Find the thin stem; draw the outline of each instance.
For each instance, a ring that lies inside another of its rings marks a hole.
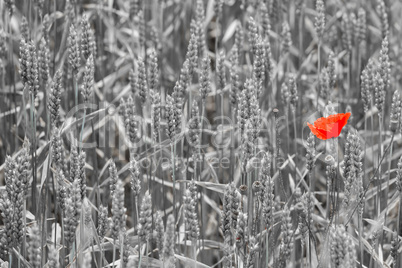
[[[402,193],[400,190],[399,192],[399,202],[398,219],[397,227],[398,231],[398,236],[401,236],[402,232]],[[397,263],[396,267],[401,267],[401,265],[400,265],[402,261],[401,256],[402,255],[398,253],[397,255],[397,259],[396,261]]]
[[[26,217],[23,217],[23,238],[22,242],[23,240],[22,249],[22,256],[23,256],[27,255],[25,253],[27,242],[26,241]],[[26,200],[24,200],[23,208],[23,212],[24,214],[22,215],[26,215]],[[63,244],[64,246],[64,243]]]
[[[294,160],[295,164],[295,172],[294,176],[295,180],[297,186],[298,183],[297,172],[297,138],[297,134],[296,117],[296,112],[295,108],[297,107],[293,107],[293,118],[294,136],[294,150],[295,156]],[[311,186],[314,187],[314,185]]]
[[[194,268],[198,267],[197,266],[197,247],[196,240],[192,240],[193,255],[194,263]]]
[[[331,194],[332,182],[328,177],[327,179],[327,185],[326,200],[327,204],[326,211],[326,217],[329,221],[330,217],[331,200]]]
[[[364,250],[362,240],[363,233],[362,232],[362,223],[363,225],[362,219],[362,215],[359,214],[358,217],[358,223],[359,241],[360,259],[360,268],[364,267],[363,266],[363,260],[364,262],[363,256]]]
[[[176,193],[175,195],[176,189],[175,185],[176,179],[175,174],[176,160],[175,158],[177,154],[176,147],[176,140],[175,140],[173,148],[174,148],[174,155],[172,159],[173,159],[174,164],[173,169],[174,173],[174,185],[173,194],[175,200]],[[174,200],[174,205],[173,207],[176,214],[175,220],[177,220],[177,213],[175,209],[176,207],[176,203]],[[177,238],[178,238],[177,242],[179,243],[180,239],[180,233],[178,229],[177,234]],[[176,221],[175,225],[177,223]],[[179,186],[180,188],[180,183]]]
[[[13,70],[14,70],[14,60],[13,54],[14,49],[13,42],[11,38],[9,38],[9,46],[10,52],[9,56],[11,60],[12,70]],[[15,73],[14,71],[12,73],[11,80],[12,78],[13,88],[13,99],[15,109],[17,107],[16,102],[16,94],[15,77]],[[10,20],[7,26],[9,34],[10,34],[11,37],[12,30],[11,25],[11,21],[12,17],[10,16],[9,18]],[[18,127],[14,130],[16,130],[16,141],[15,145],[17,149],[18,146],[18,136],[19,138],[18,131]],[[18,118],[16,114],[15,119],[16,124],[18,119]]]
[[[370,117],[371,121],[371,134],[372,150],[374,154],[374,146],[375,142],[374,137],[374,123],[373,114],[372,112]],[[373,157],[374,161],[376,161],[379,159],[377,157],[377,160],[374,156],[374,159]],[[377,162],[377,166],[378,166],[378,162]]]
[[[224,111],[223,107],[224,103],[224,98],[223,89],[222,87],[221,104],[221,119],[222,117],[221,124],[221,135],[220,140],[221,144],[223,143],[224,139]],[[219,173],[221,177],[224,177],[224,171],[222,165],[218,165],[220,173]],[[220,164],[221,160],[224,156],[224,149],[222,145],[221,148],[221,159],[220,157],[219,162]]]
[[[320,89],[320,81],[319,81],[321,70],[320,57],[321,59],[321,41],[319,38],[318,42],[317,55],[317,66],[318,64],[317,73],[317,90],[316,105],[317,111],[318,109],[318,104],[321,87]]]
[[[60,252],[61,256],[62,263],[64,266],[65,262],[65,255],[67,250],[65,240],[65,234],[64,229],[65,231],[64,221],[64,217],[63,212],[62,210],[60,214],[61,220],[61,238],[63,247]]]
[[[202,142],[203,134],[204,119],[205,113],[205,108],[206,102],[204,99],[202,102],[202,108],[201,123],[201,127],[200,140],[200,144],[199,151],[201,155],[201,148],[203,141]],[[201,169],[203,166],[203,161],[201,164]],[[201,177],[201,173],[200,171],[200,175]]]
[[[141,268],[142,257],[141,250],[141,240],[139,243],[139,263],[138,268]]]
[[[142,267],[141,266],[142,257],[141,250],[141,239],[139,239],[139,263],[138,268]],[[139,218],[138,219],[139,207],[138,200],[138,196],[135,197],[136,206],[136,210],[137,222]]]
[[[248,187],[247,192],[247,203],[248,221],[248,227],[250,232],[253,232],[252,224],[253,220],[253,207],[252,209],[253,204],[252,185],[252,180],[250,172],[246,172],[246,176],[247,186]],[[248,160],[244,161],[247,162],[247,161]]]
[[[77,248],[78,253],[77,255],[77,259],[79,256],[80,260],[83,260],[83,254],[85,245],[84,238],[84,231],[83,231],[85,227],[84,226],[84,218],[83,205],[81,209],[83,211],[80,214],[80,248]],[[43,257],[42,259],[44,259]]]
[[[21,259],[19,256],[18,261],[18,268],[22,267],[21,266]],[[22,248],[18,247],[18,253],[21,254],[21,249]]]
[[[83,138],[84,128],[86,116],[86,109],[84,109],[84,113],[82,126],[81,130],[80,139],[80,146],[79,144],[80,151],[82,150],[82,146]]]
[[[357,82],[359,82],[356,84],[360,85],[361,81],[360,80],[360,75],[359,75],[361,72],[361,52],[359,44],[356,48],[357,52],[356,50],[357,58],[357,74],[356,76],[358,80]],[[357,87],[360,88],[360,91],[361,91],[361,87]],[[361,92],[360,92],[359,93],[359,97],[361,93]]]
[[[103,248],[104,238],[102,238],[100,248],[100,267],[103,267],[103,253],[104,255],[103,251]]]
[[[304,57],[303,42],[304,32],[303,34],[304,20],[304,5],[302,2],[301,11],[300,9],[299,26],[299,66],[301,66]]]
[[[358,220],[359,242],[360,258],[360,268],[362,268],[364,259],[363,260],[364,249],[362,243],[362,219],[361,215],[359,215]],[[363,165],[365,168],[366,164],[367,144],[365,141],[364,144],[364,150]],[[364,129],[364,133],[367,133],[367,118],[365,115],[364,124],[365,124]],[[366,177],[366,170],[367,169],[363,168],[363,182],[365,181]]]
[[[232,106],[231,105],[232,113],[232,123],[231,125],[232,129],[230,133],[231,134],[230,139],[231,139],[230,156],[230,163],[236,163],[233,161],[235,161],[234,157],[235,137],[234,132],[235,134],[235,115],[236,111],[234,107]],[[233,182],[234,172],[234,164],[230,165],[230,182]]]
[[[53,57],[52,62],[53,60],[52,69],[52,73],[54,76],[56,66],[55,61],[56,63],[56,53],[53,53]],[[57,20],[54,20],[53,25],[54,23],[54,25],[53,29],[54,28],[53,32],[54,36],[54,40],[57,40]],[[54,11],[53,9],[54,14],[56,14],[57,8],[57,1],[53,1],[53,5]]]
[[[347,73],[347,80],[348,90],[347,94],[345,94],[346,96],[351,98],[352,93],[351,88],[351,62],[352,62],[351,58],[351,54],[352,54],[350,50],[347,54],[347,64],[348,68]]]
[[[206,222],[206,219],[204,219],[206,213],[204,213],[205,208],[205,204],[203,201],[203,193],[204,189],[202,188],[200,193],[201,197],[200,201],[201,205],[201,212],[200,210],[201,218],[201,224],[200,228],[201,230],[202,244],[202,248],[204,248],[204,241],[205,243],[204,236],[204,224],[202,224]],[[201,157],[201,148],[203,141],[203,131],[205,111],[206,100],[204,98],[202,101],[202,105],[201,124],[201,131],[200,136],[199,153]],[[204,160],[205,155],[203,153],[202,158],[202,159],[199,166],[199,181],[201,181],[201,177],[203,168]]]
[[[147,256],[146,261],[146,267],[148,268],[149,266],[149,258],[148,254],[149,246],[149,242],[147,238],[146,245],[146,258]]]
[[[138,200],[138,196],[135,196],[135,203],[136,213],[137,223],[138,225],[139,217],[139,207]]]
[[[389,183],[391,175],[391,168],[393,149],[393,143],[391,143],[390,148],[389,158],[388,169],[387,186],[385,192],[385,205],[384,222],[384,226],[386,226],[387,218],[388,201],[389,187]],[[384,232],[383,230],[381,237],[381,247],[383,251],[384,238],[383,240]]]
[[[364,149],[363,164],[364,168],[366,166],[366,162],[367,148],[367,143],[368,142],[364,141]],[[366,116],[364,122],[365,127],[364,128],[364,133],[367,133],[367,118]],[[365,181],[366,175],[366,170],[367,169],[363,168],[363,181]]]
[[[308,235],[308,240],[309,240],[307,244],[306,242],[306,254],[307,256],[311,256],[310,243],[310,235]],[[307,267],[311,267],[311,262],[310,257],[308,258],[306,258],[307,263]]]
[[[143,138],[144,136],[145,150],[145,158],[148,159],[148,144],[146,140],[146,139],[148,132],[148,127],[146,121],[145,123],[146,111],[147,107],[146,106],[147,102],[143,103],[143,109],[142,114],[144,122],[144,127],[143,129],[144,133]],[[149,173],[151,169],[146,168],[146,172],[148,187],[149,192],[151,195],[151,190],[150,192],[151,186],[150,175]]]
[[[95,189],[97,198],[95,203],[98,207],[101,203],[99,184],[97,183],[98,177],[98,166],[97,157],[96,148],[97,147],[93,148],[93,161],[94,173],[92,185],[93,185],[97,188]],[[94,127],[94,123],[92,119],[91,121],[92,137],[92,141],[95,142],[96,142],[95,132]]]
[[[78,83],[76,75],[73,75],[74,85],[75,86],[74,90],[75,102],[75,106],[79,105],[78,104]]]
[[[220,22],[220,18],[217,14],[216,21],[216,28],[215,47],[215,58],[218,59],[219,57],[218,47],[219,45],[219,36],[221,27]],[[222,120],[221,122],[222,124],[221,143],[223,140],[223,122],[224,110],[223,106],[224,102],[224,90],[225,89],[221,88],[220,104]],[[221,177],[223,173],[223,171],[221,165],[218,165],[219,169],[218,171],[220,175]],[[217,88],[219,87],[216,87],[216,92],[215,103],[218,104],[218,95]],[[225,149],[221,148],[221,156],[223,159],[223,154],[224,150]],[[216,75],[216,82],[218,81],[218,77]],[[218,62],[218,60],[216,60],[216,65]],[[220,75],[225,75],[224,73]],[[218,83],[215,84],[218,85]]]
[[[32,188],[31,192],[32,198],[32,206],[33,214],[36,215],[36,187],[37,183],[36,170],[36,152],[35,154],[36,148],[36,141],[35,143],[36,135],[35,121],[34,100],[34,95],[30,93],[31,101],[31,107],[30,111],[31,115],[32,133],[32,139],[33,139],[31,155],[32,153],[32,166],[34,171],[33,174]]]
[[[162,178],[162,196],[165,197],[165,193],[164,180],[165,180],[164,177],[166,176],[161,176]],[[158,138],[158,147],[161,143],[161,132],[159,128],[158,133],[159,133]],[[166,215],[166,207],[165,203],[167,202],[163,202],[164,217],[166,217],[167,213]],[[162,158],[162,149],[159,150],[160,158],[161,160]],[[158,169],[159,167],[159,160],[158,162]]]
[[[171,144],[171,148],[172,166],[172,172],[173,188],[172,193],[173,191],[173,206],[174,218],[174,222],[176,225],[177,213],[175,208],[176,206],[176,197],[175,193],[176,187],[175,170],[175,149],[174,140]],[[176,229],[175,227],[175,231],[176,233]]]
[[[287,141],[287,153],[290,153],[290,147],[289,143],[290,137],[289,118],[289,105],[288,102],[284,108],[285,108],[286,125],[287,137],[288,137],[286,143]]]
[[[94,241],[92,239],[91,244],[92,254],[92,258],[93,258],[95,263],[95,267],[99,267],[98,264],[96,257],[96,254],[94,245]]]
[[[376,198],[377,202],[376,207],[377,211],[376,216],[379,217],[381,209],[381,201],[380,197],[381,189],[381,175],[382,177],[381,170],[381,163],[379,163],[378,168],[378,172],[377,189],[377,193]],[[378,149],[378,158],[380,158],[382,154],[382,118],[380,114],[379,116],[379,130]]]
[[[72,266],[74,258],[75,252],[75,240],[72,245],[72,247],[70,253],[70,258],[69,263],[70,261],[70,266]]]
[[[308,253],[308,258],[309,266],[312,262],[311,247],[311,231],[310,233],[311,227],[310,223],[311,221],[311,216],[310,209],[308,209],[307,217],[308,225],[308,241],[307,245]],[[308,173],[309,181],[309,187],[310,185],[308,192],[309,190],[308,203],[309,201],[310,203],[311,195],[312,197],[312,192],[314,192],[314,169],[313,169]],[[306,205],[309,206],[309,203],[308,204]]]
[[[334,189],[334,197],[336,192],[335,203],[335,209],[334,213],[336,217],[335,222],[337,223],[339,222],[339,197],[340,181],[338,178],[339,173],[337,169],[336,176],[336,185]],[[339,152],[338,144],[334,142],[336,150],[336,154],[337,168],[339,168],[339,155],[338,150]],[[338,141],[338,138],[336,138],[336,141]],[[336,213],[337,211],[338,213]]]
[[[264,267],[270,267],[268,266],[269,262],[269,236],[268,229],[266,229],[266,253],[265,251],[266,255],[266,266]]]
[[[150,177],[152,182],[154,181],[155,179],[156,167],[154,172],[152,172],[153,168],[153,160],[156,154],[155,143],[154,139],[153,138],[151,142],[152,142],[151,146],[153,150],[153,152],[151,156],[150,171]],[[152,202],[152,211],[154,211],[153,206],[154,206],[154,202]],[[153,191],[150,190],[150,195],[153,196]],[[153,213],[152,216],[152,223],[154,222],[153,219]],[[151,134],[152,136],[153,130],[150,131],[152,131]],[[157,161],[154,162],[157,163]],[[153,233],[153,228],[152,231]],[[151,186],[152,184],[151,182]]]
[[[115,267],[115,263],[116,253],[116,244],[115,246],[116,241],[117,240],[113,239],[113,258],[112,267]]]

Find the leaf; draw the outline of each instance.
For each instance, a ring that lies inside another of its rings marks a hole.
[[[31,268],[32,266],[18,251],[14,248],[12,248],[12,250],[16,256],[17,258],[17,259],[21,260],[22,263],[27,267]],[[18,263],[18,261],[13,259],[13,262]]]
[[[149,267],[158,268],[163,267],[163,265],[161,261],[157,259],[144,256],[141,256],[141,267]],[[109,264],[104,267],[111,267],[115,266],[117,267],[121,267],[120,262],[122,261],[119,259],[114,262],[114,264],[112,263]],[[129,257],[129,261],[132,260],[138,261],[137,262],[136,268],[138,265],[139,257],[135,255],[130,255]]]
[[[386,231],[390,233],[391,234],[392,234],[395,232],[393,231],[387,227],[388,226],[383,225],[384,220],[382,220],[379,221],[366,218],[362,219],[367,222],[372,225],[373,225],[375,231],[376,230],[380,228],[381,228]],[[383,219],[383,217],[381,218]]]
[[[219,184],[210,182],[198,181],[194,181],[195,183],[196,184],[200,186],[209,190],[215,191],[215,192],[223,194],[226,186],[226,184]]]
[[[46,158],[44,163],[41,177],[41,182],[39,192],[41,192],[43,186],[48,176],[49,160],[50,153]]]
[[[228,41],[233,35],[234,34],[238,24],[239,24],[238,20],[234,20],[227,28],[224,35],[222,39],[222,43],[224,43]]]
[[[192,259],[176,254],[175,255],[176,259],[177,259],[184,263],[185,265],[185,267],[194,267],[194,263],[196,263],[196,267],[199,268],[211,268],[211,267],[197,261],[198,262],[194,262],[194,259]]]
[[[379,266],[379,267],[383,267],[383,262],[380,261],[379,257],[368,241],[362,237],[361,238],[361,239],[368,253],[370,253],[371,257],[376,261]],[[355,245],[357,245],[359,244],[358,240],[354,237],[351,238],[354,240]]]
[[[75,119],[69,118],[69,121],[67,118],[66,120],[61,127],[61,134],[65,134],[66,132],[80,124],[82,124],[83,118]],[[106,112],[109,107],[105,107],[107,108],[101,108],[92,113],[86,115],[86,120],[88,121],[95,117],[96,116],[102,113],[106,113]]]
[[[35,219],[35,217],[30,211],[26,210],[26,218],[32,221],[36,220]]]

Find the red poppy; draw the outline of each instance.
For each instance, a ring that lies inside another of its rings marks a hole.
[[[311,131],[316,137],[320,139],[325,140],[339,136],[343,127],[346,125],[351,113],[341,113],[337,114],[331,115],[327,117],[322,117],[316,120],[313,125],[308,123],[307,124],[309,127]]]

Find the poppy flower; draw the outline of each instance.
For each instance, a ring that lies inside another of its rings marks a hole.
[[[331,115],[327,117],[322,117],[316,120],[313,124],[307,123],[311,131],[316,137],[320,139],[325,140],[339,136],[343,127],[346,125],[351,113],[341,113],[337,114]]]

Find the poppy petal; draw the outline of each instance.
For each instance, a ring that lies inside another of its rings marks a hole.
[[[323,129],[330,130],[332,129],[332,125],[337,123],[339,122],[343,122],[343,126],[347,124],[346,123],[351,114],[349,113],[345,113],[347,114],[339,113],[341,114],[337,114],[331,115],[327,117],[322,117],[318,119],[314,122],[314,126]]]
[[[311,131],[316,137],[320,139],[325,140],[327,139],[327,131],[316,127],[315,126],[308,123],[307,123]]]
[[[320,139],[324,140],[332,138],[337,137],[340,135],[341,131],[345,125],[346,125],[348,120],[351,115],[351,113],[341,113],[339,114],[331,115],[327,117],[322,117],[318,119],[314,122],[314,125],[307,123],[310,129],[315,136]]]
[[[351,114],[349,113],[345,113],[347,114],[338,114],[338,120],[336,123],[332,124],[332,129],[328,132],[332,133],[330,135],[331,139],[333,137],[337,137],[340,135],[341,131],[346,124],[347,124],[347,120],[348,120]]]

